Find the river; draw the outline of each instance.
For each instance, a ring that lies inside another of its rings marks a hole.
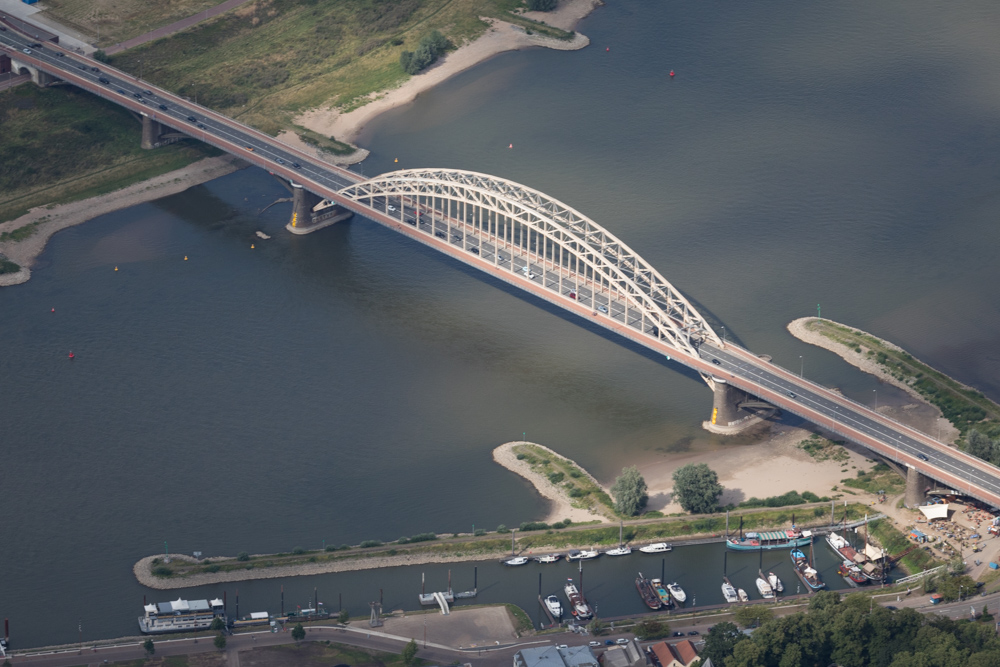
[[[278,551],[523,522],[540,516],[544,503],[524,481],[491,462],[490,451],[526,433],[610,481],[624,465],[691,451],[737,446],[701,430],[712,400],[699,378],[361,218],[303,238],[285,233],[288,205],[257,211],[286,192],[261,170],[249,169],[159,201],[111,214],[54,236],[28,284],[0,290],[0,514],[2,525],[0,616],[11,618],[15,647],[75,641],[81,620],[85,639],[131,634],[145,593],[130,573],[137,558],[163,550],[210,555]],[[580,209],[638,251],[731,337],[863,402],[891,400],[894,390],[785,332],[787,321],[817,312],[894,341],[944,371],[1000,399],[999,171],[1000,6],[988,2],[839,4],[652,3],[626,0],[600,7],[579,27],[593,42],[583,52],[528,51],[497,56],[370,124],[360,142],[373,150],[365,174],[421,165],[473,169],[525,183]],[[363,615],[380,586],[391,603],[412,607],[419,576],[412,568],[286,581],[304,599],[319,585],[327,603],[340,591],[350,612]],[[638,611],[631,562],[619,573],[600,563],[587,586],[624,591],[601,601],[602,616]],[[670,554],[674,576],[714,596],[721,568],[693,549]],[[480,589],[509,576],[529,605],[537,592],[536,574],[489,572],[480,567]],[[277,607],[274,581],[241,584],[245,609]],[[446,566],[420,568],[442,581]],[[217,588],[180,593],[216,595]]]

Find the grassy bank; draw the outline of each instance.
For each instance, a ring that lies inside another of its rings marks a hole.
[[[906,536],[894,527],[891,521],[883,519],[869,522],[869,530],[871,535],[879,544],[884,549],[892,556],[900,553],[914,545]],[[938,566],[942,563],[933,558],[930,554],[919,547],[902,558],[899,564],[908,574],[915,574]]]
[[[520,23],[531,23],[509,12],[522,4],[520,0],[348,0],[321,3],[316,0],[255,0],[225,15],[211,19],[188,30],[111,57],[113,66],[138,74],[151,81],[274,135],[284,128],[295,131],[291,118],[307,109],[333,106],[346,110],[360,106],[373,93],[396,86],[409,77],[398,63],[402,50],[413,51],[423,36],[439,29],[456,47],[481,35],[489,28],[484,18],[496,17]],[[572,35],[543,25],[532,25],[533,31],[566,38]],[[64,8],[83,0],[60,0]]]
[[[3,140],[0,144],[0,222],[16,218],[37,206],[64,203],[98,195],[180,168],[207,156],[219,154],[215,149],[193,141],[186,141],[150,151],[140,149],[141,125],[123,108],[72,87],[39,88],[33,85],[23,85],[0,94],[0,125],[3,129]],[[20,240],[31,235],[34,229],[29,226],[7,232],[2,241]]]
[[[473,559],[494,556],[498,557],[510,552],[511,540],[506,533],[489,533],[478,537],[466,535],[423,540],[415,544],[408,538],[404,544],[367,541],[356,547],[327,547],[327,551],[311,551],[296,549],[291,553],[256,555],[242,554],[237,557],[203,562],[175,560],[166,565],[159,559],[153,560],[152,573],[159,578],[180,579],[194,574],[244,571],[288,567],[313,563],[328,563],[383,558],[400,555],[439,558],[453,557]],[[516,533],[516,549],[521,552],[616,545],[619,538],[619,527],[614,525],[572,526],[566,528],[521,532]],[[722,535],[727,527],[725,514],[688,516],[634,522],[625,526],[624,539],[630,542],[646,542],[695,536]],[[730,527],[736,526],[742,516],[745,531],[789,526],[794,514],[797,526],[828,524],[828,507],[814,505],[761,510],[751,509],[730,513]],[[860,504],[851,504],[846,509],[848,521],[862,518],[871,507]]]
[[[805,323],[806,328],[864,355],[893,377],[911,387],[929,402],[938,407],[946,418],[965,436],[969,429],[974,427],[981,432],[994,437],[1000,436],[1000,407],[980,392],[965,386],[913,357],[908,353],[888,345],[872,335],[826,320],[812,319]]]
[[[515,445],[512,450],[518,460],[526,461],[533,471],[544,476],[564,491],[574,507],[594,510],[609,517],[617,517],[613,501],[597,482],[581,468],[571,461],[530,444]]]

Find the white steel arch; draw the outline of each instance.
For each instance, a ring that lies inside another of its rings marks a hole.
[[[338,194],[387,213],[419,228],[430,217],[430,232],[440,237],[460,238],[466,248],[466,233],[491,244],[493,248],[518,252],[546,270],[583,279],[594,291],[625,305],[620,319],[640,330],[651,334],[678,349],[698,357],[697,345],[705,341],[723,345],[708,323],[666,279],[623,242],[589,218],[565,204],[527,186],[482,173],[445,169],[414,169],[391,172],[344,188]]]

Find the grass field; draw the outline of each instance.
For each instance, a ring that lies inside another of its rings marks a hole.
[[[222,0],[46,0],[44,14],[52,17],[61,23],[94,37],[94,42],[101,46],[109,46],[192,15],[219,4]]]
[[[227,14],[202,23],[186,31],[111,57],[111,64],[129,72],[142,73],[148,80],[272,134],[293,128],[292,119],[303,110],[328,106],[350,109],[357,106],[375,92],[394,87],[408,77],[399,65],[401,51],[414,49],[421,38],[437,28],[457,46],[482,34],[488,27],[481,17],[499,17],[533,26],[533,30],[562,38],[570,34],[530,22],[509,12],[521,5],[521,0],[254,0]],[[80,12],[81,0],[61,0],[62,11]]]
[[[33,207],[67,202],[108,192],[184,166],[204,157],[219,154],[216,150],[194,141],[187,141],[150,151],[140,149],[141,126],[126,110],[72,87],[39,88],[33,85],[23,85],[0,94],[0,127],[4,128],[0,147],[0,222],[18,217]],[[17,240],[18,236],[28,237],[33,229],[11,231],[4,240]]]

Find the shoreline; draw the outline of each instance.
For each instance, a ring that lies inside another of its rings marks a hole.
[[[22,267],[18,272],[0,275],[0,287],[22,284],[30,280],[32,267],[52,236],[63,229],[78,225],[105,214],[179,193],[196,186],[244,168],[246,164],[231,155],[203,159],[177,170],[172,171],[109,193],[54,206],[38,206],[16,219],[0,223],[0,232],[9,232],[29,224],[38,223],[35,232],[25,240],[0,242],[0,253]]]
[[[385,112],[408,104],[440,83],[501,53],[535,47],[542,47],[560,50],[578,50],[590,45],[590,39],[576,32],[572,40],[565,41],[536,34],[528,34],[523,27],[497,19],[490,19],[490,26],[484,34],[447,54],[427,70],[412,76],[396,88],[374,94],[366,104],[348,112],[341,112],[333,107],[322,107],[304,112],[294,119],[295,123],[326,136],[333,136],[339,141],[354,144],[366,125]],[[563,0],[557,9],[551,12],[524,12],[523,16],[566,31],[574,31],[577,24],[597,7],[603,5],[603,0]]]
[[[941,440],[953,446],[961,432],[949,421],[945,419],[940,409],[929,401],[908,383],[895,377],[873,359],[867,356],[864,351],[859,352],[818,332],[807,329],[808,322],[818,321],[818,318],[812,316],[795,319],[787,325],[788,331],[795,337],[802,341],[833,352],[853,366],[866,373],[873,375],[881,381],[902,390],[926,409],[933,411],[939,421],[944,422],[947,426],[942,428]],[[895,344],[852,326],[826,319],[826,321],[877,341],[888,349],[908,354],[904,349]],[[887,412],[889,406],[884,406],[879,412]],[[969,388],[950,377],[957,384]]]

